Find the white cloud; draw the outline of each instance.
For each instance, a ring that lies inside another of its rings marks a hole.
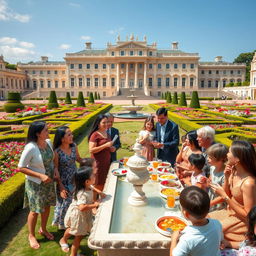
[[[80,6],[80,4],[72,2],[70,2],[69,5],[73,7],[79,8]]]
[[[23,15],[16,12],[10,8],[9,8],[6,0],[0,0],[0,20],[5,21],[15,20],[20,22],[25,23],[29,22],[31,17],[28,15],[27,14]]]
[[[16,44],[18,42],[16,38],[7,37],[3,37],[1,38],[0,39],[0,44]]]
[[[32,43],[23,41],[18,43],[20,44],[19,45],[26,48],[33,48],[36,46]]]
[[[116,29],[109,30],[108,33],[112,35],[119,33],[125,29],[122,27],[120,27]]]
[[[72,46],[68,44],[62,44],[58,47],[61,49],[66,50],[64,49],[68,49]]]
[[[81,36],[81,39],[84,40],[91,40],[91,36]]]

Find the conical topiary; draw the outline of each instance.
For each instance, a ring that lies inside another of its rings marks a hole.
[[[88,103],[94,103],[94,97],[92,92],[90,92],[88,100]]]
[[[172,103],[171,98],[171,96],[169,92],[167,94],[166,102],[168,103]]]
[[[54,91],[50,91],[50,94],[48,104],[48,108],[50,109],[54,108],[58,108],[59,106],[56,95],[56,92]]]
[[[100,99],[100,94],[98,92],[98,99]]]
[[[180,97],[179,106],[187,106],[186,97],[185,92],[182,92]]]
[[[177,92],[174,92],[174,94],[172,100],[173,105],[174,104],[178,104],[178,97]]]
[[[94,99],[97,99],[97,92],[94,92]]]
[[[21,98],[20,93],[14,92],[8,92],[7,98],[7,102],[3,105],[5,112],[9,113],[13,113],[17,111],[17,109],[20,110],[24,109],[24,105],[20,102]]]
[[[161,93],[161,99],[164,99],[164,95],[165,94]]]
[[[172,103],[172,99],[171,92],[168,92],[168,93],[170,96],[170,100]]]
[[[192,94],[191,102],[190,103],[190,107],[193,108],[200,108],[200,104],[199,100],[198,93],[197,91],[193,91]]]
[[[85,107],[85,103],[83,93],[81,92],[79,92],[77,100],[77,107]]]
[[[165,92],[164,94],[164,98],[166,101],[167,97],[167,92]]]
[[[66,92],[66,96],[65,101],[66,104],[72,104],[72,102],[71,97],[69,92]]]

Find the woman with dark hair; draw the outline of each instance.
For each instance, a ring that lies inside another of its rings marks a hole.
[[[192,153],[197,154],[202,154],[201,149],[198,143],[196,130],[192,130],[194,131],[189,131],[185,136],[185,140],[183,143],[180,151],[176,158],[176,168],[179,173],[185,175],[191,173],[187,170],[189,170],[189,163],[188,159],[189,157]]]
[[[110,152],[113,145],[113,143],[110,139],[109,135],[107,134],[108,124],[108,118],[104,115],[101,114],[97,116],[96,120],[95,120],[91,131],[88,137],[89,143],[89,152],[91,153],[91,157],[95,159],[97,168],[96,177],[95,187],[101,190],[103,190],[103,189],[108,172],[110,166],[111,156]]]
[[[28,130],[27,141],[26,145],[22,153],[18,166],[20,171],[26,175],[25,188],[25,195],[24,206],[28,205],[30,209],[28,217],[28,228],[29,234],[28,238],[31,249],[39,249],[40,246],[35,236],[35,230],[38,214],[41,214],[41,226],[38,232],[50,240],[54,240],[54,236],[46,230],[46,226],[50,211],[50,206],[54,206],[56,202],[55,190],[53,181],[54,177],[54,154],[49,137],[48,129],[46,123],[42,121],[36,121],[31,124]],[[57,177],[58,173],[56,173]]]
[[[244,141],[234,141],[231,146],[227,155],[228,162],[224,171],[224,175],[225,177],[223,186],[216,184],[210,184],[212,190],[222,198],[222,202],[226,202],[228,206],[224,209],[219,211],[215,211],[209,214],[210,218],[218,219],[222,224],[224,236],[227,242],[228,247],[236,247],[237,243],[243,241],[245,237],[244,236],[246,232],[246,217],[252,207],[256,205],[256,155],[255,150],[251,143]]]
[[[77,147],[73,141],[73,135],[69,127],[65,126],[60,126],[57,130],[55,134],[53,146],[54,150],[55,156],[54,160],[55,168],[59,174],[59,177],[57,177],[58,186],[57,187],[57,202],[55,208],[54,214],[54,218],[52,224],[58,226],[59,229],[65,229],[64,224],[64,218],[66,213],[69,206],[72,201],[72,191],[73,193],[72,179],[75,172],[77,170],[76,165],[77,160],[80,164],[81,159]]]
[[[139,143],[143,145],[142,155],[149,161],[152,161],[155,155],[154,148],[152,142],[155,136],[154,117],[152,116],[150,117],[149,117],[145,120],[143,128],[144,129],[139,132]]]

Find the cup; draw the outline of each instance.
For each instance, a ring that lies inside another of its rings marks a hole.
[[[151,180],[154,181],[158,181],[158,174],[156,173],[152,173],[151,176]]]
[[[159,167],[159,162],[157,161],[153,161],[153,163],[152,164],[154,169],[157,169],[158,165]]]
[[[123,165],[126,166],[126,164],[129,158],[128,157],[124,157],[123,160]]]
[[[167,206],[170,208],[174,208],[175,206],[175,197],[172,195],[168,195],[167,198]]]

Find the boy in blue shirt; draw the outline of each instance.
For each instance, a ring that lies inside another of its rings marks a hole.
[[[170,256],[220,256],[220,244],[223,237],[221,224],[218,220],[205,218],[209,212],[210,204],[210,200],[207,192],[200,188],[196,186],[191,186],[186,188],[181,192],[180,197],[180,203],[184,217],[190,221],[191,221],[192,225],[188,225],[183,231],[174,231],[171,238]]]

